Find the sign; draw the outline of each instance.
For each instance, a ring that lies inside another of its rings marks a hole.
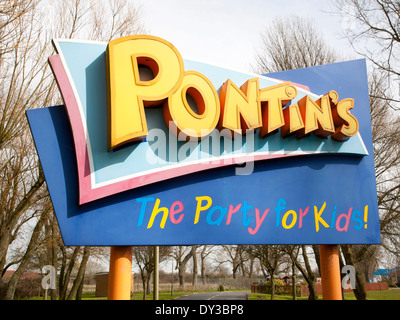
[[[150,36],[130,36],[106,43],[54,40],[57,54],[49,59],[66,106],[29,110],[27,114],[65,245],[180,245],[203,244],[335,244],[380,243],[379,225],[365,60],[358,60],[261,76],[244,73],[182,58],[177,49],[165,40]]]

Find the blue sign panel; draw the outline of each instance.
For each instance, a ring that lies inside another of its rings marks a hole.
[[[58,48],[65,73],[77,106],[76,111],[65,105],[27,111],[27,115],[65,245],[173,245],[220,244],[380,244],[379,222],[370,119],[368,89],[365,59],[260,76],[260,87],[267,87],[283,81],[299,84],[297,100],[307,95],[315,100],[334,89],[341,98],[352,98],[356,103],[351,111],[360,124],[358,134],[343,142],[311,136],[299,140],[292,136],[284,138],[278,132],[261,138],[258,129],[254,130],[251,152],[245,139],[239,146],[227,151],[223,146],[217,151],[205,153],[201,143],[176,141],[178,148],[174,161],[170,161],[169,146],[173,141],[169,136],[165,142],[166,157],[164,162],[147,157],[153,145],[159,141],[148,136],[142,141],[114,151],[107,151],[107,96],[105,44],[86,45],[60,42]],[[195,70],[207,76],[218,90],[227,77],[239,85],[254,76],[191,61],[184,60],[185,70]],[[148,128],[169,132],[162,117],[162,108],[155,107],[146,112]],[[211,162],[219,159],[229,159],[223,165],[201,166],[206,161]],[[78,117],[85,136],[78,141],[79,129],[74,123]],[[74,57],[77,51],[88,53],[78,61]],[[85,152],[79,149],[79,141],[85,141]],[[65,84],[61,75],[57,80],[61,89]],[[156,155],[162,157],[160,142]],[[151,175],[150,183],[141,183]],[[66,105],[72,102],[64,95]],[[57,64],[52,66],[57,75]],[[244,163],[232,161],[240,158]]]

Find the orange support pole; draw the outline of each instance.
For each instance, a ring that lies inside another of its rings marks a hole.
[[[341,282],[341,278],[339,258],[338,249],[337,245],[319,245],[320,255],[320,259],[321,277],[323,296],[323,300],[342,300]]]
[[[110,252],[110,263],[108,283],[108,300],[130,300],[131,291],[132,271],[132,247],[126,246],[112,246]]]

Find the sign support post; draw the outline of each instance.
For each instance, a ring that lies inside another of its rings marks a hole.
[[[320,253],[320,257],[321,277],[323,296],[323,300],[342,300],[341,281],[340,266],[339,262],[338,247],[337,245],[319,245]]]
[[[128,246],[112,246],[110,252],[110,263],[108,285],[108,300],[130,300],[131,290],[132,264],[132,247]]]

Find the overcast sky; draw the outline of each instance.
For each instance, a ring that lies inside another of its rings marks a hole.
[[[278,16],[288,18],[292,15],[311,18],[324,35],[329,43],[341,52],[351,52],[347,40],[343,39],[343,28],[346,24],[341,17],[332,13],[334,10],[329,0],[306,0],[302,1],[288,0],[274,1],[268,0],[133,0],[135,4],[140,4],[142,8],[142,17],[146,28],[150,34],[166,39],[178,49],[184,58],[202,61],[208,63],[242,71],[251,71],[250,65],[254,62],[254,53],[260,41],[260,33],[267,28],[273,19]]]

